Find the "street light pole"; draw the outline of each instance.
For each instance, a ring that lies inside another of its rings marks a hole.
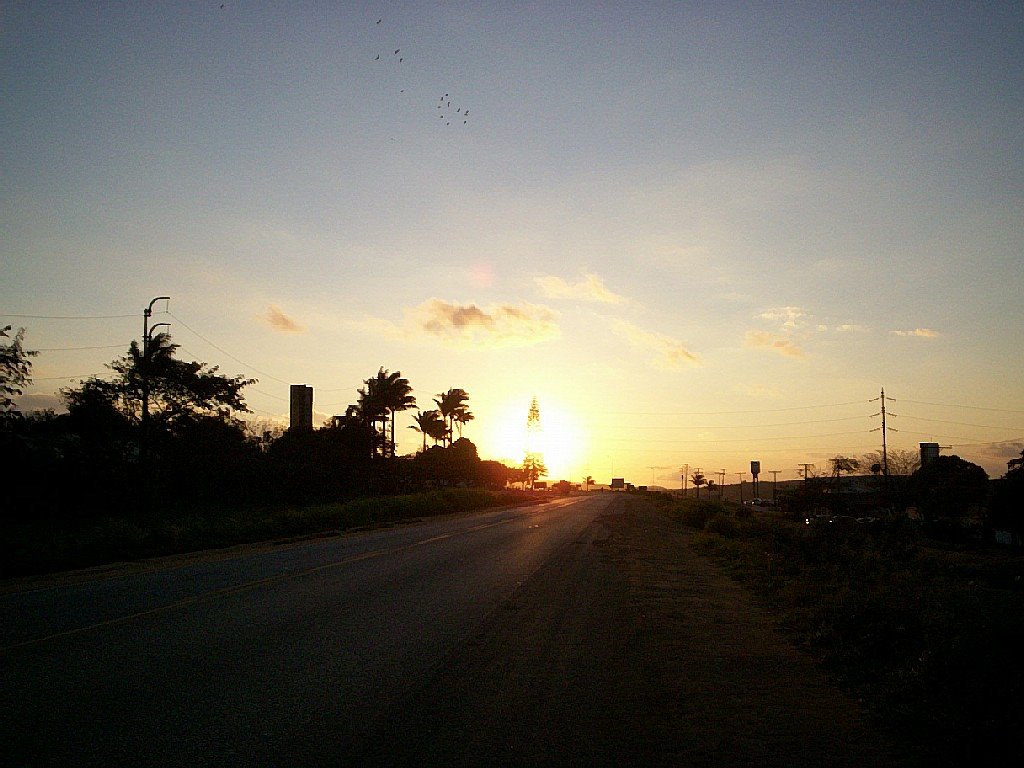
[[[149,325],[149,320],[152,315],[153,305],[160,300],[169,301],[170,297],[166,296],[160,296],[152,299],[148,306],[144,310],[144,325],[142,355],[139,372],[142,380],[142,402],[140,444],[140,463],[144,463],[146,457],[147,443],[149,392],[149,349],[151,338],[151,329]],[[162,325],[169,327],[169,323],[160,323],[153,326],[154,328]]]

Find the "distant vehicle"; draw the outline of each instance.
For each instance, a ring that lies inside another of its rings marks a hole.
[[[744,502],[745,505],[761,507],[771,507],[775,504],[769,499],[756,498]]]

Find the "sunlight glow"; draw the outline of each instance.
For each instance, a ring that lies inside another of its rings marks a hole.
[[[495,420],[495,426],[486,436],[481,435],[481,454],[495,457],[510,465],[520,466],[527,448],[541,454],[548,470],[546,480],[553,482],[563,479],[578,483],[582,474],[583,448],[586,443],[584,432],[579,420],[572,411],[552,398],[539,395],[538,399],[541,416],[541,430],[535,439],[536,445],[527,445],[527,415],[530,398],[509,403],[501,408]]]

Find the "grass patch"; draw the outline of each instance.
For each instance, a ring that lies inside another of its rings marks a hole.
[[[514,504],[537,503],[543,498],[522,492],[473,489],[442,489],[422,493],[362,498],[340,503],[321,504],[298,507],[229,509],[213,507],[199,507],[158,515],[140,515],[134,518],[110,517],[75,520],[44,520],[3,524],[0,546],[0,578],[48,573],[110,563],[334,531]]]
[[[1006,551],[951,552],[932,545],[903,520],[875,528],[803,525],[779,518],[756,515],[744,519],[725,508],[716,510],[692,500],[676,501],[666,509],[682,524],[695,528],[694,547],[715,560],[733,577],[757,593],[799,644],[816,654],[830,672],[869,705],[879,724],[915,747],[928,766],[1024,765],[1024,555]]]

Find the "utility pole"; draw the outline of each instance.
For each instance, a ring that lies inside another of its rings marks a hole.
[[[718,474],[720,478],[719,495],[719,499],[720,503],[723,499],[725,480],[726,475],[726,471],[724,468],[719,470]]]
[[[887,458],[887,431],[898,431],[893,428],[887,427],[886,422],[887,413],[886,406],[886,395],[882,386],[879,398],[876,398],[872,401],[880,401],[880,412],[875,414],[873,417],[881,416],[881,427],[870,430],[873,432],[880,431],[882,438],[882,447],[883,459],[882,463],[883,481],[885,492],[887,502],[891,500],[889,490],[890,485]],[[892,398],[888,398],[891,402],[895,402]],[[898,414],[890,413],[889,415],[895,416]]]
[[[773,506],[776,502],[777,476],[781,471],[777,470],[769,470],[768,472],[773,475],[772,500]]]
[[[743,500],[743,480],[744,472],[737,472],[735,473],[738,477],[739,493],[739,501],[742,506]]]
[[[689,464],[685,464],[682,470],[682,483],[683,497],[685,498],[687,495],[688,488],[687,484],[689,468]]]
[[[872,418],[881,416],[881,427],[870,430],[873,432],[881,431],[883,447],[883,460],[882,464],[883,476],[888,483],[889,474],[887,460],[887,442],[886,435],[887,431],[898,431],[893,428],[886,426],[886,415],[887,417],[886,402],[887,399],[883,387],[879,398],[875,398],[870,402],[879,401],[881,405],[879,413],[874,414]],[[892,397],[888,398],[890,402],[896,402]],[[889,415],[895,416],[898,414],[889,413]]]
[[[148,411],[150,387],[149,380],[149,361],[151,334],[153,328],[170,325],[166,323],[159,323],[150,328],[149,320],[152,315],[153,305],[159,301],[169,301],[170,297],[166,296],[161,296],[152,299],[148,306],[144,310],[144,321],[141,364],[139,372],[142,380],[142,403],[140,433],[140,464],[145,461],[148,444],[148,426],[149,416]]]
[[[808,492],[808,479],[811,471],[814,466],[814,463],[803,463],[797,471],[803,478],[803,492],[805,499]]]

